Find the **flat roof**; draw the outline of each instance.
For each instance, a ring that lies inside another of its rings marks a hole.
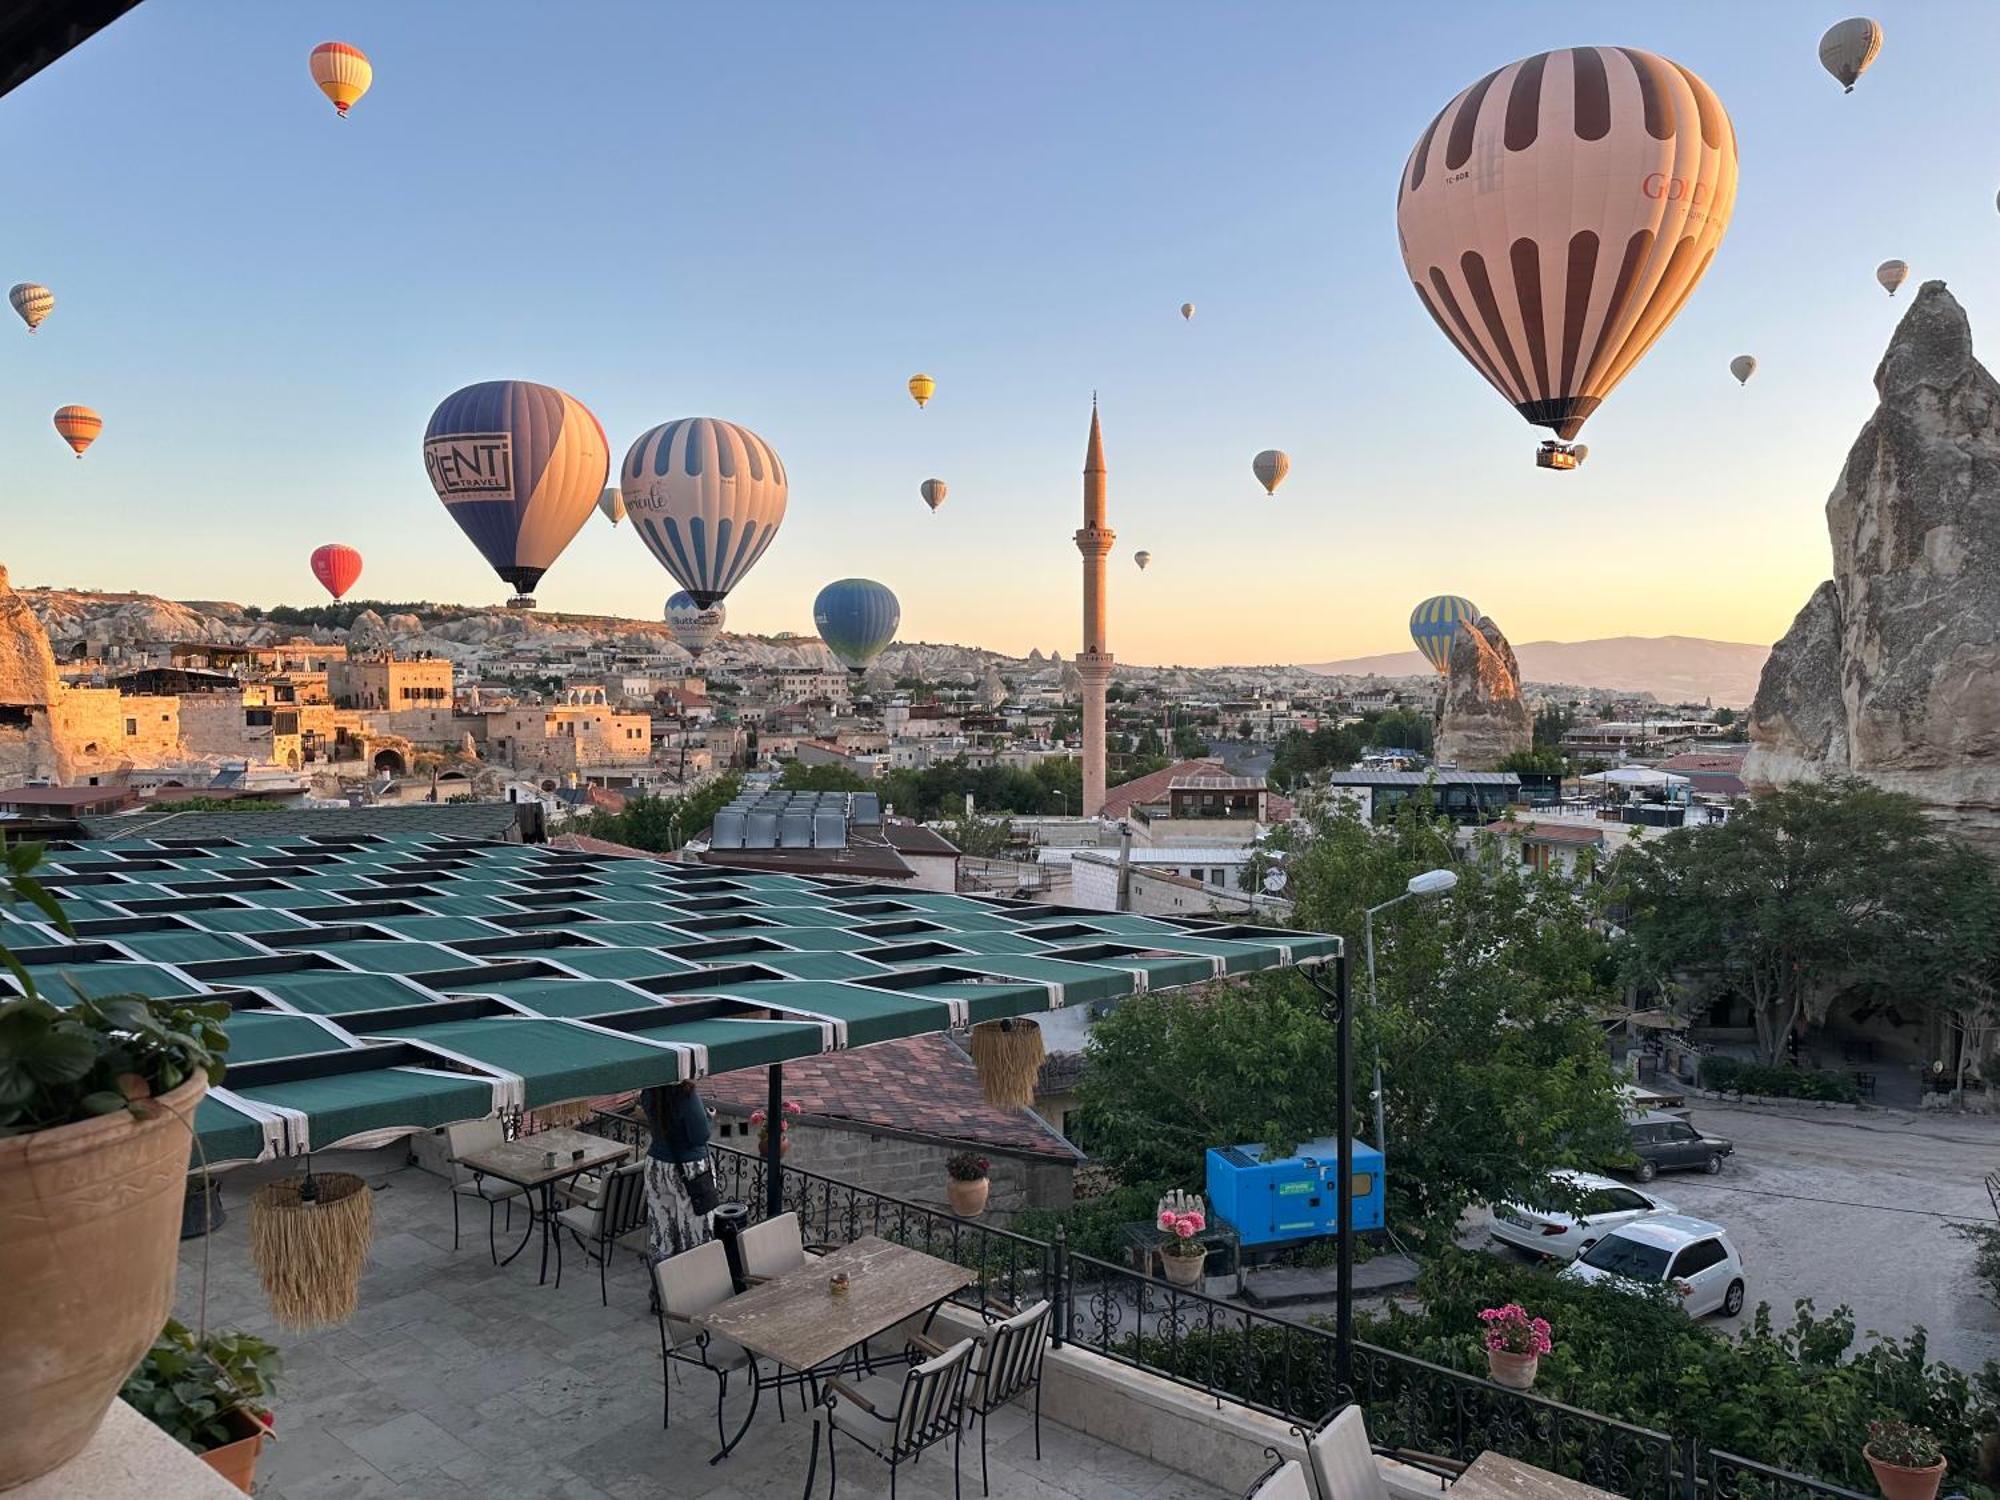
[[[1434,781],[1440,785],[1489,785],[1518,787],[1521,779],[1517,774],[1502,772],[1425,771],[1419,772],[1370,771],[1333,771],[1328,778],[1328,785],[1411,787],[1421,786]]]
[[[1170,781],[1168,790],[1197,790],[1262,791],[1266,789],[1265,778],[1221,775],[1195,775],[1175,778]]]
[[[51,786],[47,787],[26,787],[0,792],[0,808],[65,809],[69,810],[108,809],[137,804],[137,793],[126,786]]]

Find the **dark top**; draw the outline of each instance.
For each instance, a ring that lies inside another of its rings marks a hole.
[[[686,1163],[705,1160],[710,1136],[710,1123],[707,1110],[697,1091],[678,1092],[668,1089],[648,1089],[641,1094],[641,1104],[652,1135],[648,1156],[658,1160]]]

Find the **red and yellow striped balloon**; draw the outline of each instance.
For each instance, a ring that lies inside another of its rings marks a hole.
[[[72,404],[59,407],[52,418],[56,429],[80,459],[102,430],[103,422],[97,411],[85,406]]]
[[[309,64],[313,81],[333,104],[338,114],[344,118],[352,105],[367,92],[372,83],[372,66],[364,53],[346,42],[330,41],[317,45],[310,55]]]

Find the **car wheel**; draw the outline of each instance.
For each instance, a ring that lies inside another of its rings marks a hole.
[[[1650,1160],[1642,1160],[1638,1165],[1635,1172],[1636,1179],[1641,1183],[1650,1183],[1656,1178],[1658,1171],[1657,1164]]]
[[[1719,1175],[1722,1169],[1722,1159],[1720,1155],[1710,1154],[1704,1164],[1704,1170],[1707,1175]]]
[[[1745,1287],[1743,1281],[1739,1279],[1732,1282],[1726,1292],[1722,1305],[1722,1311],[1727,1316],[1735,1316],[1741,1312],[1745,1301]]]

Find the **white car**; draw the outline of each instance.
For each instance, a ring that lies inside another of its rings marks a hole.
[[[1564,1210],[1535,1208],[1516,1203],[1504,1204],[1493,1210],[1490,1231],[1493,1237],[1533,1255],[1572,1260],[1597,1242],[1606,1231],[1650,1214],[1675,1212],[1672,1204],[1647,1192],[1603,1176],[1563,1169],[1550,1175],[1582,1192],[1581,1212],[1574,1214]]]
[[[1628,1223],[1603,1235],[1596,1244],[1559,1274],[1563,1279],[1603,1283],[1670,1284],[1679,1294],[1684,1309],[1692,1318],[1718,1311],[1729,1317],[1741,1312],[1747,1295],[1743,1260],[1723,1229],[1713,1222],[1678,1214],[1660,1214]]]

